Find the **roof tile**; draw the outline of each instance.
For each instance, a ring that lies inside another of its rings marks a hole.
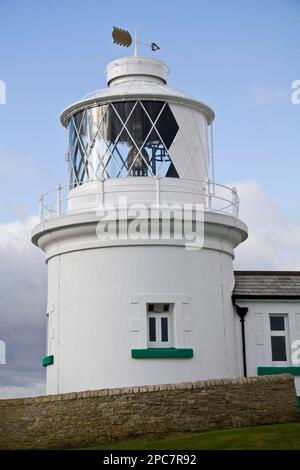
[[[235,271],[235,285],[233,293],[234,297],[250,298],[254,296],[263,298],[266,297],[282,297],[291,298],[300,297],[300,272],[282,271]]]

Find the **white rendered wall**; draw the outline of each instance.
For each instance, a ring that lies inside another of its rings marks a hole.
[[[144,246],[128,246],[79,251],[64,254],[49,260],[49,305],[54,305],[55,328],[54,339],[49,354],[54,354],[54,365],[47,366],[47,393],[54,393],[90,389],[171,382],[222,377],[232,377],[238,375],[233,315],[230,295],[233,283],[232,258],[226,254],[209,250],[189,251],[182,247]],[[131,348],[147,348],[146,319],[145,302],[170,302],[175,304],[173,346],[180,348],[193,348],[195,356],[191,359],[131,359]]]
[[[60,256],[52,258],[52,263],[48,263],[48,292],[47,315],[47,355],[52,355],[56,358],[54,364],[47,368],[47,387],[50,391],[47,393],[59,393],[58,383],[59,365],[59,329],[60,321],[59,323],[60,301],[60,291],[59,287],[60,283]]]
[[[291,362],[291,346],[293,341],[300,340],[300,301],[253,300],[243,301],[236,300],[237,305],[248,307],[248,312],[245,318],[245,335],[247,363],[247,374],[250,376],[256,376],[258,366],[276,367],[293,366]],[[282,366],[272,362],[271,347],[270,314],[282,314],[288,316],[288,344],[287,344],[289,360]],[[242,351],[241,340],[241,329],[239,317],[236,315],[236,324],[238,347],[239,351]],[[295,383],[298,397],[300,395],[300,376],[295,376]],[[240,352],[240,375],[242,375],[242,357]]]

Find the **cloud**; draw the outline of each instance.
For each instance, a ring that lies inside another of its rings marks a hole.
[[[0,399],[11,398],[15,398],[28,397],[45,395],[46,391],[46,387],[45,382],[38,383],[38,382],[28,386],[6,386],[0,387]]]
[[[41,390],[41,385],[44,381],[45,373],[41,365],[41,361],[45,354],[46,277],[46,269],[42,252],[31,243],[30,238],[31,229],[37,222],[37,218],[31,217],[22,223],[18,221],[6,224],[0,224],[0,339],[6,342],[6,365],[0,365],[0,397],[15,395],[26,395],[36,390]]]
[[[240,197],[240,218],[248,225],[249,233],[249,238],[236,249],[235,269],[256,270],[262,269],[267,270],[300,270],[300,225],[292,222],[282,208],[264,191],[259,183],[255,181],[246,181],[239,183],[232,184],[229,186],[236,186]]]

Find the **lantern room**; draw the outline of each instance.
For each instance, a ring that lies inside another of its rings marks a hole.
[[[208,126],[213,121],[214,113],[209,107],[180,92],[171,89],[166,85],[168,70],[167,66],[160,60],[148,57],[133,56],[114,61],[107,66],[107,88],[90,94],[64,111],[61,119],[63,125],[69,129],[69,148],[67,156],[69,167],[70,188],[74,188],[88,182],[104,179],[115,179],[131,177],[150,177],[154,176],[202,180],[209,176],[209,163]]]

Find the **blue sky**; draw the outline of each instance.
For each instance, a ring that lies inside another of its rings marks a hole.
[[[299,139],[300,107],[291,103],[291,82],[300,78],[299,56],[300,0],[253,0],[249,1],[223,0],[150,1],[54,0],[42,1],[0,0],[0,42],[1,48],[0,79],[7,83],[7,105],[0,105],[0,169],[1,173],[0,222],[12,222],[36,213],[38,194],[52,188],[58,181],[67,182],[67,168],[63,157],[67,149],[67,131],[60,126],[59,115],[63,109],[86,93],[105,86],[104,69],[109,61],[126,54],[126,50],[112,44],[111,33],[113,24],[133,31],[137,26],[140,41],[156,41],[162,49],[155,54],[166,61],[172,71],[168,81],[171,87],[181,89],[210,105],[216,111],[215,132],[216,179],[221,182],[253,180],[258,182],[276,203],[282,206],[293,220],[299,221],[299,194],[300,144]]]

